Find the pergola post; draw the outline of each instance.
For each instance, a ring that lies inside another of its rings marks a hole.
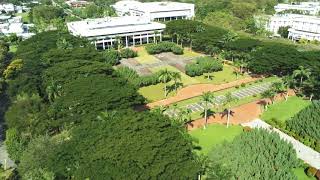
[[[128,47],[128,36],[126,36],[126,47]]]
[[[135,36],[133,34],[133,46],[135,46]]]
[[[103,50],[105,50],[105,40],[104,39],[102,40]]]

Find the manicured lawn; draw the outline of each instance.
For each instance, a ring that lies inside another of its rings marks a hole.
[[[9,51],[15,53],[17,50],[17,45],[10,45],[9,47]]]
[[[29,15],[26,11],[25,13],[18,13],[14,15],[19,16],[23,17],[22,18],[22,22],[26,23],[30,23],[30,20]]]
[[[199,146],[201,146],[201,150],[200,153],[207,154],[208,154],[213,147],[224,142],[225,141],[231,141],[238,135],[243,131],[241,126],[231,126],[228,128],[224,125],[216,124],[212,124],[214,125],[210,125],[205,129],[197,129],[190,132],[191,136],[195,138],[199,141]]]
[[[294,96],[288,98],[288,101],[284,101],[278,102],[273,105],[271,105],[269,106],[267,111],[266,111],[262,114],[261,119],[266,120],[264,121],[269,121],[274,118],[279,121],[281,122],[285,122],[287,120],[291,118],[300,111],[309,105],[310,105],[311,102],[307,100],[303,100],[303,99],[299,97]]]
[[[191,50],[188,48],[184,48],[184,52],[183,56],[192,58],[193,57],[197,57],[201,56],[201,54],[193,51],[189,51]]]
[[[298,180],[316,180],[316,178],[314,177],[308,177],[305,173],[303,168],[296,168],[298,169],[294,169],[294,173],[297,177]]]
[[[237,80],[237,78],[235,74],[233,73],[234,71],[232,66],[228,65],[224,65],[223,70],[223,71],[216,72],[210,73],[208,74],[213,78],[209,79],[207,78],[207,74],[200,76],[194,77],[201,83],[206,83],[217,84],[221,84],[231,82]],[[240,75],[239,74],[238,79],[242,79],[246,77],[250,77],[247,75]]]
[[[164,85],[163,83],[159,83],[159,84],[140,88],[138,92],[143,96],[150,102],[151,102],[163,99],[165,98],[164,91]],[[167,96],[167,97],[171,97],[171,96],[175,95],[175,91],[170,91]],[[171,85],[171,83],[168,83],[168,85]]]
[[[154,56],[148,54],[144,47],[139,47],[138,50],[138,57],[134,58],[140,63],[143,64],[151,64],[159,62],[159,60]]]
[[[194,84],[200,83],[197,80],[181,72],[181,71],[174,67],[169,65],[165,66],[164,66],[151,69],[152,72],[157,72],[164,69],[167,69],[168,71],[179,72],[181,73],[181,76],[182,80],[181,80],[184,86]]]

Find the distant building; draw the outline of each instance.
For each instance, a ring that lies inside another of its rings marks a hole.
[[[24,39],[26,39],[34,35],[34,33],[30,33],[29,31],[29,27],[33,26],[30,24],[23,24],[22,21],[22,17],[20,16],[16,17],[6,16],[0,16],[0,35],[8,36],[12,34],[16,34],[16,35],[21,37]]]
[[[66,5],[67,4],[72,7],[77,8],[84,7],[88,5],[89,3],[90,5],[90,2],[83,0],[69,0],[71,1],[66,1]]]
[[[194,17],[195,11],[194,12],[195,7],[194,4],[187,3],[173,2],[146,2],[144,3],[136,1],[131,0],[124,0],[118,2],[112,6],[116,11],[119,17],[120,16],[144,16],[148,18],[153,21],[169,21],[179,19],[190,19]]]
[[[287,10],[298,10],[307,14],[313,15],[317,15],[319,13],[320,9],[320,2],[301,2],[297,4],[279,4],[274,7],[275,11],[278,13]]]
[[[15,11],[15,6],[14,5],[10,3],[2,4],[0,2],[0,11],[3,11],[7,13],[14,13]]]
[[[157,39],[162,40],[162,33],[166,26],[160,23],[150,21],[150,19],[145,17],[129,16],[125,16],[121,17],[110,17],[95,19],[88,19],[86,20],[67,23],[67,27],[71,34],[89,39],[94,43],[97,49],[108,49],[112,47],[117,43],[121,43],[126,47],[153,42]]]
[[[302,38],[304,39],[311,40],[319,40],[320,42],[320,18],[313,16],[302,15],[292,14],[286,14],[284,15],[276,15],[271,17],[269,22],[267,25],[267,29],[275,34],[277,34],[280,27],[285,27],[289,26],[289,33],[288,38],[292,39],[293,40],[298,40]]]

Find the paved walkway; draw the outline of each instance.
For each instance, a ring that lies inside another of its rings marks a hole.
[[[237,98],[238,100],[251,96],[260,94],[267,90],[271,85],[272,84],[271,82],[267,82],[262,84],[256,85],[250,87],[235,91],[231,93],[233,97]],[[199,102],[195,103],[187,104],[185,108],[190,109],[192,113],[197,112],[203,111],[205,108],[205,103],[203,102]],[[223,94],[212,99],[213,103],[214,104],[210,103],[208,104],[210,108],[218,105],[222,105],[223,104],[225,100],[225,96]],[[173,109],[169,109],[163,113],[167,115],[170,117],[177,117],[179,114],[179,110]]]
[[[319,153],[307,146],[290,136],[275,128],[272,128],[272,126],[263,121],[259,119],[255,119],[254,121],[246,123],[240,124],[243,126],[248,126],[254,128],[261,128],[278,133],[281,138],[291,143],[296,151],[297,153],[298,158],[302,159],[304,161],[310,165],[318,169],[320,169],[320,153]]]
[[[222,90],[230,88],[241,85],[243,83],[249,83],[257,80],[260,78],[255,78],[250,77],[246,78],[235,81],[228,83],[218,85],[210,84],[199,84],[191,85],[182,89],[178,91],[177,95],[173,97],[170,97],[166,99],[150,103],[146,105],[148,108],[152,108],[158,106],[166,106],[183,100],[190,99],[190,98],[202,95],[205,92],[213,92]]]

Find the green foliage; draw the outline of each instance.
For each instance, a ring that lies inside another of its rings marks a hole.
[[[123,58],[127,58],[125,59],[129,58],[133,58],[138,56],[137,52],[129,48],[124,48],[126,49],[121,49],[120,52],[120,57]]]
[[[292,169],[300,165],[299,161],[296,156],[296,153],[291,144],[279,138],[279,135],[273,132],[271,133],[265,130],[260,129],[260,130],[255,129],[248,132],[245,132],[236,137],[231,143],[225,143],[219,147],[215,147],[209,155],[213,168],[208,172],[209,177],[221,179],[223,177],[227,179],[252,179],[250,178],[259,179],[296,179]],[[215,176],[222,176],[220,178]]]
[[[192,77],[197,76],[203,75],[204,73],[208,73],[212,72],[221,71],[223,68],[222,62],[219,61],[215,59],[208,57],[200,57],[202,58],[198,58],[196,63],[186,65],[186,74]]]
[[[315,149],[320,143],[319,138],[320,140],[320,134],[319,130],[320,126],[320,102],[318,101],[314,101],[311,105],[307,107],[294,116],[291,120],[286,121],[287,129],[288,130],[292,132],[296,135],[304,139],[305,142],[309,144],[309,146],[310,146]],[[320,150],[319,148],[318,151]]]
[[[287,26],[285,27],[279,27],[278,32],[279,35],[280,33],[280,36],[284,38],[288,38],[289,31],[287,30],[291,27]]]
[[[195,156],[191,150],[192,144],[186,138],[187,134],[177,133],[183,129],[171,125],[170,120],[164,117],[160,114],[152,114],[148,112],[120,111],[114,113],[108,112],[101,114],[100,118],[94,121],[86,122],[72,129],[69,135],[60,141],[46,140],[41,143],[33,143],[24,154],[22,160],[21,167],[19,172],[23,175],[29,171],[40,168],[45,169],[50,172],[54,172],[55,176],[61,179],[67,179],[72,177],[76,179],[103,179],[106,177],[114,179],[146,179],[150,178],[163,179],[171,179],[177,177],[185,179],[192,179],[196,178],[199,166],[195,160]]]
[[[65,15],[63,9],[56,6],[51,6],[43,5],[41,6],[35,6],[33,9],[32,7],[31,16],[32,21],[40,32],[48,30],[49,27],[52,26],[58,27],[59,25],[57,24],[62,23],[64,23],[60,20],[63,19]]]
[[[19,70],[20,72],[23,66],[23,61],[20,59],[15,59],[17,60],[13,60],[7,67],[4,71],[3,73],[3,77],[6,79],[11,79],[16,76],[17,73],[18,75]]]
[[[8,152],[11,159],[16,160],[20,160],[21,156],[23,152],[26,148],[27,143],[28,139],[24,138],[21,136],[19,134],[17,130],[13,128],[14,129],[8,129],[6,132],[6,138],[5,143],[7,151]]]
[[[239,37],[241,38],[234,40],[236,41],[232,41],[228,43],[227,42],[226,48],[232,50],[246,52],[250,52],[255,49],[259,46],[261,45],[261,41],[259,40],[247,37]]]
[[[182,48],[178,46],[173,46],[171,49],[174,54],[178,55],[182,55],[184,52],[183,48]]]
[[[150,44],[146,46],[146,51],[150,54],[158,54],[164,52],[173,52],[173,50],[177,51],[177,48],[178,44],[177,46],[175,43],[171,42],[161,42],[157,44]],[[173,49],[174,48],[176,49]]]
[[[120,55],[118,51],[111,49],[112,50],[108,50],[103,53],[103,54],[105,58],[107,63],[111,65],[117,65],[119,63],[120,59]]]

